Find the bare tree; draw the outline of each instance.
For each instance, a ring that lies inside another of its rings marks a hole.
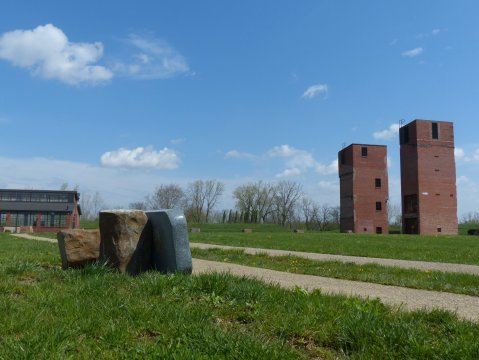
[[[129,209],[142,210],[148,210],[148,206],[146,202],[138,201],[137,202],[133,202],[129,204]]]
[[[330,220],[331,212],[331,207],[327,204],[320,205],[322,206],[317,205],[314,207],[313,214],[314,212],[313,217],[315,221],[318,226],[319,230],[323,231],[326,229],[327,225]]]
[[[267,217],[271,214],[273,205],[273,201],[275,194],[275,186],[269,183],[264,183],[260,181],[255,184],[256,197],[255,198],[254,209],[257,213],[262,222],[265,222]]]
[[[188,185],[187,191],[188,215],[190,215],[193,221],[197,223],[201,222],[203,215],[204,208],[206,199],[205,192],[205,186],[203,180],[196,180]]]
[[[305,225],[307,229],[310,229],[311,225],[310,225],[313,218],[314,212],[314,208],[315,204],[314,203],[311,199],[304,197],[301,200],[300,204],[300,208],[305,221]]]
[[[255,201],[256,193],[255,184],[247,184],[243,185],[237,187],[233,192],[233,196],[236,200],[236,208],[241,211],[252,211]]]
[[[466,224],[468,224],[479,223],[479,212],[476,211],[474,212],[471,211],[462,215],[461,219],[461,223]]]
[[[255,213],[255,219],[265,222],[267,216],[271,214],[275,187],[268,183],[263,183],[261,180],[256,183],[251,183],[239,186],[234,190],[233,195],[236,200],[236,208],[241,211],[251,214]]]
[[[92,195],[85,192],[80,195],[80,205],[82,212],[82,217],[88,220],[93,220],[97,218],[100,211],[105,208],[105,202],[98,191]]]
[[[340,225],[340,208],[339,206],[335,206],[330,208],[330,220],[336,229],[338,229]]]
[[[388,221],[390,225],[399,225],[399,227],[402,223],[402,220],[401,207],[399,204],[395,204],[388,201],[387,205],[388,215]]]
[[[291,181],[279,181],[275,188],[274,205],[277,218],[280,224],[284,226],[287,221],[291,220],[294,213],[295,206],[302,195],[302,189],[301,185],[295,182]]]
[[[148,208],[153,209],[167,209],[174,208],[183,207],[184,204],[185,194],[183,190],[180,186],[176,184],[171,184],[165,185],[161,185],[156,187],[156,188],[152,195],[147,195],[145,202]]]
[[[204,183],[205,198],[206,204],[206,213],[205,220],[207,224],[209,219],[210,214],[217,204],[218,200],[222,195],[224,191],[224,183],[214,180],[206,180]]]

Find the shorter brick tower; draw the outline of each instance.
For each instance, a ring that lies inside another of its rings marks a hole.
[[[402,211],[403,233],[411,234],[432,235],[440,234],[453,235],[458,233],[456,187],[456,176],[454,152],[454,140],[453,123],[448,122],[425,120],[415,120],[400,128],[400,153],[401,175]]]
[[[339,175],[340,181],[340,232],[371,233],[388,233],[388,214],[387,210],[388,192],[387,147],[378,145],[352,144],[338,152]]]

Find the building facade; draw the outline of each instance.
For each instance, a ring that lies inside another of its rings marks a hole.
[[[338,152],[338,164],[340,183],[340,232],[371,233],[388,233],[388,213],[387,209],[388,193],[387,150],[387,146],[359,144],[352,144]]]
[[[454,235],[458,233],[456,188],[456,174],[454,152],[454,138],[453,123],[449,122],[425,120],[415,120],[400,128],[401,197],[402,201],[402,213],[403,233],[412,234],[437,235],[441,234]]]
[[[55,232],[67,228],[80,228],[80,223],[81,209],[79,205],[79,193],[75,191],[24,190],[20,190],[0,189],[0,231],[27,231],[31,230],[37,232],[47,231]]]

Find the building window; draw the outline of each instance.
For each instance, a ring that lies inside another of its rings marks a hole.
[[[404,211],[406,214],[411,213],[417,213],[418,205],[418,199],[416,194],[412,195],[408,195],[404,196],[404,203],[403,201],[404,207]]]
[[[376,234],[382,234],[382,227],[376,227]]]
[[[41,226],[44,227],[64,227],[66,226],[67,214],[65,213],[52,213],[54,212],[47,214],[42,214],[41,217]]]
[[[361,156],[363,157],[367,157],[368,155],[368,148],[366,147],[361,147]]]
[[[434,123],[434,122],[430,125],[432,125],[432,139],[439,139],[438,128],[438,123]]]
[[[438,227],[437,230],[438,233],[441,233],[442,232],[442,228],[440,227]]]
[[[376,202],[376,211],[381,211],[382,209],[382,203],[380,202]]]
[[[1,213],[0,216],[0,226],[5,226],[6,224],[6,215],[8,214],[4,213]]]
[[[381,180],[380,178],[376,178],[375,181],[375,187],[377,188],[381,188]]]

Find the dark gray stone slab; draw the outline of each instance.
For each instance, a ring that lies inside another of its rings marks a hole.
[[[182,210],[178,209],[163,209],[165,210],[150,211],[146,212],[151,228],[153,236],[153,263],[156,270],[166,273],[179,272],[192,273],[192,260],[189,243],[188,234],[188,229],[186,219]]]

